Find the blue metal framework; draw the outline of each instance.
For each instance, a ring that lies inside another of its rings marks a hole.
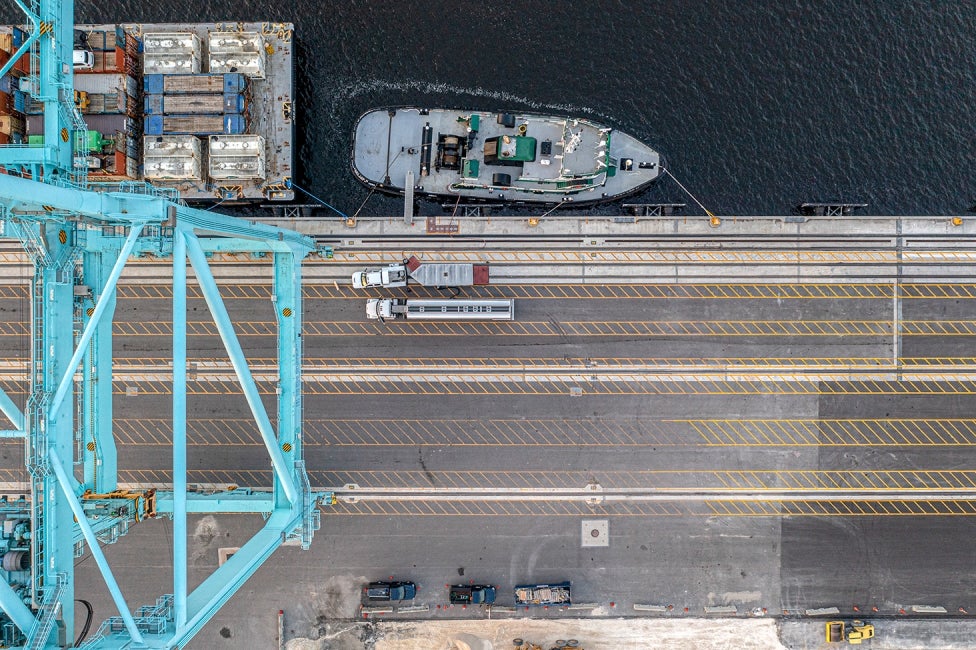
[[[15,524],[0,537],[4,581],[0,579],[0,606],[10,623],[0,622],[0,645],[36,648],[69,647],[74,636],[74,558],[88,546],[118,610],[82,648],[181,648],[286,539],[297,539],[307,549],[319,522],[318,503],[332,495],[311,493],[303,461],[301,393],[302,260],[317,249],[311,240],[297,233],[188,207],[171,194],[140,183],[93,187],[73,169],[73,131],[85,129],[71,99],[72,0],[15,0],[27,17],[30,36],[11,61],[26,53],[32,58],[31,72],[45,106],[45,148],[2,147],[0,156],[0,235],[20,239],[33,262],[29,393],[24,411],[0,390],[0,409],[14,425],[0,436],[23,437],[31,484],[30,501],[0,501],[0,513]],[[130,255],[146,253],[173,258],[173,483],[171,489],[131,493],[118,490],[116,449],[112,434],[112,329],[117,283]],[[186,287],[188,262],[193,269],[270,456],[275,478],[269,492],[242,489],[217,495],[188,494],[186,476]],[[265,408],[207,261],[208,249],[270,252],[274,265],[274,302],[278,326],[278,380],[277,431]],[[173,593],[161,596],[156,603],[131,611],[99,543],[118,539],[132,523],[158,514],[173,517]],[[219,512],[263,513],[266,525],[198,587],[187,590],[187,514]]]

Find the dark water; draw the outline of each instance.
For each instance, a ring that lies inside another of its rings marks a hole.
[[[214,1],[210,3],[125,1],[76,4],[78,22],[272,20],[297,24],[300,152],[298,183],[347,212],[354,212],[368,195],[347,170],[349,138],[356,116],[371,107],[402,104],[499,109],[535,109],[593,117],[639,137],[661,150],[675,176],[710,209],[721,214],[783,214],[801,200],[869,202],[868,212],[879,214],[951,214],[968,210],[976,197],[974,154],[976,115],[976,4],[953,2],[920,3],[908,1],[734,2],[691,1],[462,3],[445,1],[417,2]],[[690,212],[699,212],[668,178],[640,197],[647,202],[688,201]],[[367,214],[396,214],[400,203],[373,195],[362,210]]]

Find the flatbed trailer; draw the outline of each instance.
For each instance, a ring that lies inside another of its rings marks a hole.
[[[571,584],[568,580],[558,583],[519,585],[515,586],[515,604],[522,606],[545,606],[549,605],[562,606],[571,605]]]

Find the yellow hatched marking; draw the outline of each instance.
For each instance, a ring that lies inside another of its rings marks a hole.
[[[727,283],[677,284],[610,284],[604,285],[572,284],[547,284],[539,285],[495,284],[465,288],[465,296],[489,298],[554,299],[581,298],[590,299],[889,299],[893,297],[891,283]],[[900,297],[906,299],[976,299],[976,283],[919,283],[900,284]],[[361,299],[373,294],[353,289],[344,278],[337,289],[334,283],[307,283],[302,287],[305,299]],[[169,285],[123,284],[118,289],[119,299],[169,299],[173,296]],[[270,299],[272,286],[268,283],[224,285],[220,292],[226,299]],[[0,285],[0,299],[19,299],[28,297],[24,285]],[[389,295],[440,296],[441,292],[423,287],[412,287],[412,294],[395,290]],[[187,288],[189,299],[203,299],[198,286],[190,283]]]
[[[976,419],[889,419],[759,420],[713,419],[709,420],[676,420],[672,422],[685,424],[698,433],[701,444],[708,446],[967,446],[976,445]],[[760,432],[769,432],[766,437],[760,439]]]
[[[360,336],[364,335],[401,336],[435,335],[446,336],[599,336],[603,337],[638,336],[717,336],[728,337],[751,336],[874,336],[891,334],[890,321],[570,321],[554,323],[548,321],[482,322],[460,322],[452,323],[409,321],[397,321],[392,323],[312,321],[304,324],[303,333],[313,336]],[[955,334],[976,333],[976,321],[904,321],[904,335],[921,334]],[[124,336],[158,336],[170,334],[170,324],[147,322],[115,322],[113,333]],[[268,321],[236,321],[234,325],[238,336],[271,336],[277,331],[275,323]],[[212,321],[189,321],[187,325],[188,334],[194,336],[217,336],[216,327]],[[0,335],[9,333],[0,329]]]
[[[466,471],[400,471],[365,470],[361,471],[313,471],[316,485],[339,486],[354,483],[366,489],[434,487],[445,489],[476,489],[488,484],[498,489],[579,489],[595,479],[606,489],[647,489],[662,490],[719,489],[743,492],[763,492],[785,490],[811,490],[831,492],[866,491],[876,492],[881,500],[888,491],[926,492],[949,490],[973,490],[976,486],[976,470],[865,470],[861,471],[821,470],[687,470],[581,471],[565,470],[561,472],[492,470]]]
[[[469,251],[449,250],[424,252],[422,261],[431,263],[446,262],[509,264],[746,264],[752,265],[873,264],[877,265],[906,264],[938,264],[971,263],[976,261],[976,251],[962,250],[880,250],[740,249],[714,249],[574,250],[482,250]],[[378,251],[358,251],[336,250],[332,260],[311,259],[309,265],[323,264],[386,264],[397,261],[395,254]]]
[[[582,389],[582,395],[808,395],[832,394],[837,395],[937,395],[942,394],[963,395],[976,394],[976,381],[951,379],[920,382],[879,381],[831,381],[827,382],[788,380],[699,380],[675,381],[673,376],[648,377],[635,375],[612,381],[591,382],[557,377],[528,381],[507,377],[497,381],[484,381],[468,378],[449,380],[413,376],[405,381],[389,378],[362,376],[354,378],[308,379],[304,384],[306,395],[568,395]],[[171,395],[171,383],[165,380],[125,382],[117,379],[114,383],[114,393],[125,396],[128,388],[134,388],[137,395]],[[239,386],[231,381],[188,381],[187,392],[192,395],[218,395],[241,394]],[[0,385],[10,394],[23,395],[23,383],[0,381]],[[257,381],[260,394],[275,394],[275,383],[271,381]]]
[[[815,500],[777,501],[759,499],[697,502],[660,502],[608,503],[592,505],[575,502],[527,502],[507,501],[485,502],[463,502],[464,514],[483,516],[688,516],[759,517],[800,516],[821,517],[904,516],[976,516],[976,500],[932,501],[927,500],[895,501],[886,500],[858,501]],[[442,502],[409,501],[399,502],[381,502],[375,501],[352,503],[340,502],[322,509],[323,514],[333,516],[440,516],[451,514]]]

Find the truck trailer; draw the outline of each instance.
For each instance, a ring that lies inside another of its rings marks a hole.
[[[527,585],[515,585],[515,604],[521,606],[545,606],[549,605],[560,606],[566,606],[571,605],[571,584],[568,580],[558,583]]]
[[[373,320],[397,319],[455,321],[514,320],[514,300],[507,299],[369,299],[366,305],[366,317]]]
[[[489,284],[489,265],[468,263],[430,263],[422,262],[414,255],[400,263],[391,264],[381,268],[366,269],[352,275],[353,288],[385,287],[389,288],[406,286],[409,279],[423,286],[432,287],[455,287],[485,285]]]

